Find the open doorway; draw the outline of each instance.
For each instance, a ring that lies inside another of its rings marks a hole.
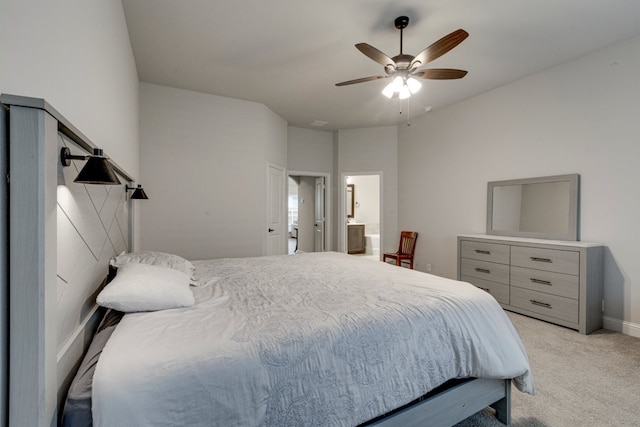
[[[298,249],[297,239],[298,237],[298,183],[290,175],[288,178],[288,199],[287,203],[288,219],[287,238],[288,236],[288,254],[294,254]]]
[[[326,174],[317,174],[301,172],[289,172],[288,183],[288,253],[321,252],[330,248],[330,211],[329,201],[330,177]]]
[[[365,173],[361,174],[343,174],[343,189],[345,196],[343,214],[345,218],[345,226],[342,233],[344,251],[350,254],[380,261],[380,255],[382,227],[381,173]]]

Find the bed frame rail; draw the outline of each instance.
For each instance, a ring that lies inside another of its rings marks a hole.
[[[421,426],[440,427],[449,427],[465,419],[488,406],[493,407],[496,411],[496,418],[507,426],[511,426],[510,419],[511,380],[478,378],[469,380],[455,385],[443,391],[402,409],[368,425],[379,427],[417,427]]]

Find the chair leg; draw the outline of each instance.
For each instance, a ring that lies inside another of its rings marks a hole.
[[[396,266],[400,266],[401,264],[401,260],[399,256],[397,257],[396,258]]]

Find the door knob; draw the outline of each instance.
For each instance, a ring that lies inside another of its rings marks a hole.
[[[271,232],[276,231],[274,229],[270,228],[269,227],[268,232]]]

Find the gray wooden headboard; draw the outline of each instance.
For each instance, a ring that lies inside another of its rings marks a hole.
[[[111,161],[123,184],[115,186],[79,184],[72,182],[84,162],[75,160],[70,167],[62,168],[59,155],[62,146],[70,147],[72,154],[89,154],[95,146],[60,114],[42,99],[2,95],[0,101],[8,109],[9,179],[9,396],[9,426],[57,426],[58,411],[99,319],[95,297],[107,273],[109,258],[130,248],[132,208],[126,194],[125,185],[133,185],[134,180],[115,163]]]

